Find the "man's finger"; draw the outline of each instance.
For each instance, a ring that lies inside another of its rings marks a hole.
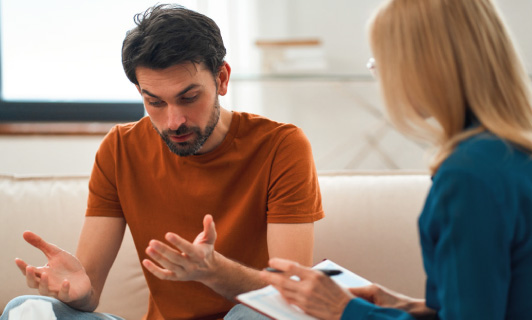
[[[181,254],[174,251],[170,249],[166,250],[161,250],[161,248],[166,248],[167,246],[163,244],[155,245],[155,241],[151,241],[149,246],[146,250],[146,252],[152,259],[158,263],[163,267],[167,269],[174,269],[178,267],[183,268],[182,265],[185,261]]]
[[[165,239],[176,248],[182,252],[185,253],[190,256],[194,256],[194,245],[185,239],[174,233],[169,232],[165,235]],[[155,248],[158,249],[160,248]]]
[[[59,291],[57,296],[59,300],[66,302],[70,301],[69,292],[70,286],[70,282],[66,279],[65,278],[61,285],[60,291]]]
[[[172,271],[165,269],[163,269],[156,265],[151,261],[145,258],[142,262],[143,266],[156,277],[162,280],[174,280],[175,276],[175,275]]]
[[[203,220],[205,244],[206,243],[213,245],[214,245],[217,235],[216,233],[215,226],[213,218],[210,214],[206,214]]]
[[[30,231],[25,231],[23,234],[23,238],[30,244],[39,249],[49,258],[49,257],[62,251],[61,249],[56,246],[45,241],[39,236],[36,234]]]
[[[28,265],[22,260],[16,257],[15,262],[17,266],[24,276],[26,276],[26,269]]]
[[[49,286],[49,278],[47,273],[42,273],[39,284],[39,286],[38,290],[40,294],[41,295],[45,296],[49,296],[50,295]]]
[[[28,287],[33,288],[38,288],[40,280],[36,275],[34,267],[30,266],[27,266],[26,269],[26,279]]]

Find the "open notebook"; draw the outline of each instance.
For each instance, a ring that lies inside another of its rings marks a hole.
[[[285,302],[278,291],[271,286],[266,286],[268,287],[238,295],[236,299],[243,304],[273,319],[282,320],[303,320],[316,319],[305,314],[298,308]],[[329,260],[325,260],[312,267],[315,269],[341,269],[342,273],[331,278],[342,287],[358,287],[372,284],[369,281],[344,268],[337,264]]]

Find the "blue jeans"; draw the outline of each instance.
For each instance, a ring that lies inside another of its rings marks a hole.
[[[224,320],[271,320],[271,318],[265,316],[241,304],[237,304],[239,305],[234,306],[224,318]]]
[[[0,320],[8,320],[9,311],[23,303],[29,299],[38,299],[48,301],[52,303],[52,307],[56,316],[57,320],[69,320],[73,319],[80,320],[124,320],[124,319],[113,315],[101,313],[89,312],[84,312],[70,307],[64,303],[56,299],[49,297],[34,295],[26,295],[24,296],[16,297],[7,304],[4,311],[0,317]]]
[[[80,320],[125,320],[122,318],[109,314],[90,312],[85,312],[74,309],[56,299],[49,297],[34,295],[27,295],[18,297],[10,301],[6,306],[0,318],[0,320],[8,320],[9,311],[23,303],[29,299],[39,299],[51,302],[57,320],[69,320],[73,319]],[[243,305],[239,304],[230,310],[230,312],[225,316],[224,320],[269,320],[271,319]]]

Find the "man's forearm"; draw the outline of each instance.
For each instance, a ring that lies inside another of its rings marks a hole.
[[[228,299],[232,300],[239,294],[253,290],[259,289],[267,285],[259,276],[260,271],[243,265],[227,258],[215,251],[215,270],[210,277],[202,281],[201,282],[219,294]]]

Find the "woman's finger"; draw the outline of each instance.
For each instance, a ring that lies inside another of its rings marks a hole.
[[[291,276],[295,275],[301,279],[314,276],[319,272],[317,271],[300,265],[296,262],[284,259],[276,258],[272,258],[269,262],[270,266],[276,269],[284,271],[286,275]]]

